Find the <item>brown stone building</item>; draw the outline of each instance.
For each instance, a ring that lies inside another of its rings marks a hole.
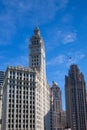
[[[57,84],[53,82],[51,90],[51,130],[63,130],[64,126],[65,128],[66,122],[66,115],[65,111],[62,110],[62,104],[61,91]]]
[[[85,83],[84,76],[80,71],[78,67],[78,66],[73,64],[73,65],[70,66],[70,70],[69,71],[68,76],[65,76],[65,88],[66,104],[66,117],[68,125],[71,127],[71,130],[87,130],[86,125],[86,87]]]

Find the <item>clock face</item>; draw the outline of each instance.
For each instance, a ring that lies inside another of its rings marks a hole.
[[[38,52],[40,50],[37,48],[32,48],[32,52]]]

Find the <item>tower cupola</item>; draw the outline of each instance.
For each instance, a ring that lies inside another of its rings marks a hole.
[[[40,36],[40,31],[38,27],[37,26],[34,30],[34,35],[36,36]]]

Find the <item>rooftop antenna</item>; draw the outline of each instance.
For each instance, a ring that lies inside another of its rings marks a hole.
[[[38,25],[38,20],[36,20],[35,30],[34,28],[34,30],[36,35],[40,36],[40,31]]]
[[[38,29],[38,20],[36,20],[36,26]]]

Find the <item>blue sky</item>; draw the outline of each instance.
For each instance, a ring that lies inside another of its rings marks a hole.
[[[40,0],[0,0],[0,70],[6,70],[7,65],[17,66],[16,65],[28,66],[28,50],[29,38],[32,36],[34,28],[36,25],[36,23],[38,23],[43,39],[44,39],[46,51],[47,77],[49,84],[53,81],[57,82],[60,87],[62,91],[63,107],[65,109],[64,85],[64,78],[68,71],[70,64],[75,63],[73,64],[78,64],[80,70],[84,73],[86,82],[87,82],[87,2],[86,0],[80,1],[82,0],[44,0],[46,1]]]

